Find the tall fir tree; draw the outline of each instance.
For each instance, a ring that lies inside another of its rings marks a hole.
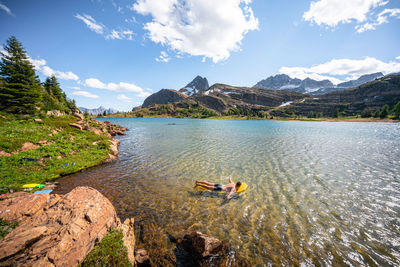
[[[21,43],[13,36],[8,39],[4,47],[5,53],[1,52],[0,75],[3,79],[3,81],[0,85],[0,99],[1,109],[12,112],[29,113],[35,110],[39,103],[41,98],[40,87],[40,82],[35,72],[33,65],[29,62],[28,57]]]

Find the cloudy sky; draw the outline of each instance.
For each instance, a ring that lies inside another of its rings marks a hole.
[[[178,89],[184,86],[197,75],[206,76],[210,84],[217,83],[245,86],[252,86],[260,80],[279,73],[299,78],[330,79],[334,84],[369,73],[381,71],[386,74],[400,71],[400,4],[399,0],[233,0],[84,0],[77,1],[31,0],[0,0],[0,44],[4,45],[7,39],[13,35],[22,42],[41,79],[53,74],[58,78],[68,97],[74,98],[79,106],[90,108],[101,106],[127,111],[140,104],[150,94],[164,88]]]

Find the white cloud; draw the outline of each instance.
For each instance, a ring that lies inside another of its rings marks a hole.
[[[70,87],[71,89],[76,90],[81,90],[81,88],[76,86],[72,87]]]
[[[398,60],[400,60],[400,56],[399,56],[395,58]]]
[[[96,20],[92,17],[86,14],[83,14],[83,16],[79,14],[75,15],[76,18],[83,21],[91,30],[99,34],[103,34],[104,30],[104,25],[103,25],[100,23],[96,22]]]
[[[308,68],[306,67],[283,67],[280,69],[280,73],[284,73],[294,78],[298,78],[303,79],[307,77],[318,80],[327,79],[331,80],[335,84],[340,83],[341,80],[333,76],[342,76],[346,79],[355,79],[362,75],[371,73],[380,72],[387,74],[400,71],[400,63],[392,61],[384,62],[372,57],[366,57],[360,60],[346,59],[334,59],[328,62],[313,66]]]
[[[100,89],[104,89],[112,91],[121,92],[129,92],[138,93],[138,97],[143,97],[143,95],[149,94],[142,88],[134,84],[130,83],[123,82],[115,83],[108,83],[106,84],[97,79],[93,78],[90,78],[85,80],[84,85],[88,87]]]
[[[5,5],[1,3],[0,4],[0,9],[4,10],[5,12],[12,16],[14,16],[14,15],[9,8]]]
[[[158,62],[163,62],[167,63],[171,60],[170,59],[168,55],[165,51],[161,51],[160,56],[157,58],[154,59]]]
[[[56,70],[54,70],[46,65],[47,64],[46,60],[42,59],[33,59],[29,57],[29,60],[35,68],[37,70],[44,74],[46,76],[50,76],[55,75],[57,78],[65,80],[73,80],[77,81],[79,78],[77,75],[72,72],[64,72]]]
[[[122,39],[129,40],[133,40],[133,31],[125,29],[123,30],[116,30],[114,29],[110,31],[108,28],[101,23],[97,22],[94,18],[89,15],[85,14],[83,16],[79,14],[78,13],[75,17],[81,20],[93,31],[104,36],[105,39],[112,39],[124,40]]]
[[[378,26],[389,22],[388,18],[391,17],[400,18],[400,8],[396,8],[398,9],[386,9],[379,13],[376,18],[375,21],[365,23],[365,24],[361,25],[357,25],[355,28],[359,34],[368,30],[375,30],[377,25]]]
[[[132,102],[132,99],[123,94],[119,94],[118,96],[117,94],[117,99],[125,102]]]
[[[141,92],[138,96],[138,97],[143,98],[145,98],[151,95],[153,93],[145,92]]]
[[[307,21],[313,22],[319,25],[325,24],[329,26],[333,27],[340,23],[349,23],[354,20],[358,22],[364,22],[367,18],[367,14],[372,11],[375,7],[386,5],[389,1],[381,0],[318,0],[320,1],[311,2],[309,10],[303,14],[303,19]]]
[[[82,96],[90,98],[99,98],[99,96],[86,91],[76,91],[71,94],[75,95]]]
[[[129,30],[123,30],[119,31],[115,30],[112,30],[111,33],[105,36],[106,39],[116,39],[123,40],[121,39],[133,40],[133,31]]]
[[[179,53],[184,53],[196,56],[203,56],[211,59],[216,62],[229,58],[230,52],[240,50],[240,46],[241,42],[248,31],[258,29],[258,20],[254,17],[252,9],[248,6],[252,0],[188,0],[184,1],[174,0],[139,0],[130,7],[141,15],[152,15],[152,21],[145,24],[144,29],[148,31],[148,36],[152,41],[169,47]]]

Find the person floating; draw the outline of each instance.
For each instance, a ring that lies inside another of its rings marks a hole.
[[[239,188],[242,184],[241,182],[237,182],[236,185],[229,176],[229,183],[225,185],[219,184],[211,183],[204,181],[195,181],[196,186],[202,187],[212,191],[224,191],[228,193],[226,197],[228,199],[230,199],[232,196]]]

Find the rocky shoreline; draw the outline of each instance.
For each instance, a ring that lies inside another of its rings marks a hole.
[[[0,218],[2,222],[9,222],[18,227],[5,229],[9,232],[0,242],[0,266],[76,266],[82,263],[94,247],[112,230],[120,231],[123,235],[123,244],[127,252],[127,257],[132,266],[156,266],[160,264],[159,257],[168,258],[168,265],[181,266],[246,266],[228,244],[217,239],[198,232],[181,232],[171,235],[162,230],[160,234],[169,237],[170,242],[175,244],[175,249],[168,251],[160,251],[153,255],[154,250],[146,251],[146,244],[141,244],[137,247],[134,229],[134,218],[128,218],[122,223],[110,201],[95,189],[88,187],[78,187],[64,195],[43,193],[33,194],[25,192],[8,193],[3,195],[0,204]],[[110,138],[110,153],[103,163],[111,162],[117,159],[119,142],[121,141],[111,138],[117,135],[125,135],[126,128],[108,121],[102,122],[92,119],[86,120],[80,112],[73,115],[81,120],[68,124],[82,131],[90,131],[99,135],[104,135]],[[50,183],[54,187],[57,183]]]
[[[0,202],[0,220],[18,223],[18,226],[14,229],[0,241],[0,266],[76,266],[82,263],[91,250],[114,228],[123,233],[123,243],[127,251],[127,256],[132,266],[156,266],[145,248],[136,247],[136,241],[134,233],[134,218],[128,218],[122,223],[118,217],[114,207],[109,200],[96,190],[89,187],[78,187],[65,195],[49,194],[45,193],[35,194],[20,192],[11,194],[4,200]],[[170,259],[170,264],[177,266],[246,266],[245,262],[238,257],[235,251],[224,242],[199,232],[181,232],[174,237],[169,235],[170,241],[176,244],[176,248],[168,255],[173,255]]]

